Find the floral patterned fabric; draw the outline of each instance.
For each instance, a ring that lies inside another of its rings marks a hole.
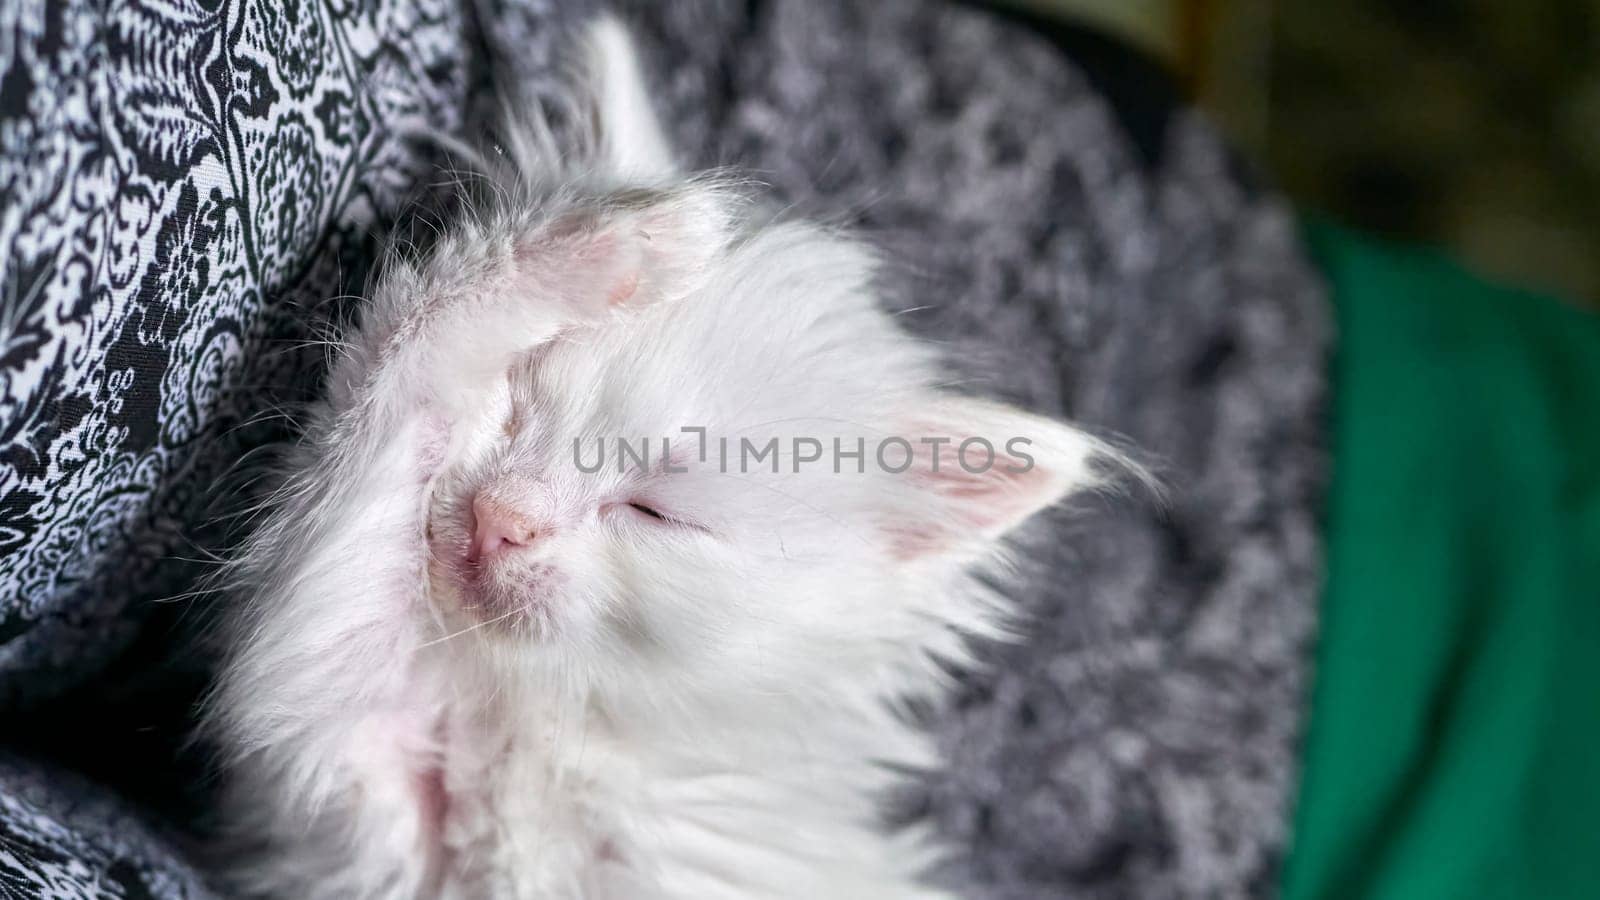
[[[170,837],[161,835],[135,812],[69,773],[0,756],[0,900],[201,900],[212,896],[192,866],[185,862]]]
[[[280,345],[307,336],[345,281],[338,263],[378,216],[390,215],[425,167],[416,147],[402,139],[409,128],[458,129],[466,80],[459,7],[440,1],[288,3],[24,1],[0,5],[0,206],[0,289],[5,313],[0,338],[0,708],[35,703],[104,663],[129,638],[150,602],[180,596],[195,585],[196,525],[207,518],[213,487],[246,450],[262,442],[262,399],[293,400],[305,360]]]
[[[374,249],[373,228],[389,220],[434,164],[413,132],[461,130],[473,56],[464,5],[448,0],[331,0],[297,3],[196,0],[20,0],[0,5],[0,740],[32,743],[41,710],[69,723],[58,740],[86,744],[84,755],[115,757],[129,748],[75,736],[94,727],[103,710],[62,707],[113,694],[170,655],[194,665],[198,644],[173,624],[197,619],[188,596],[234,525],[216,517],[236,510],[252,451],[268,446],[291,427],[279,411],[314,390],[321,349],[301,346],[342,312],[331,299],[357,290]],[[54,769],[12,761],[0,767],[0,897],[203,897],[200,881],[149,825],[100,791]],[[188,696],[173,698],[180,723]]]

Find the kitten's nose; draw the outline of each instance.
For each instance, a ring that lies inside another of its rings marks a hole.
[[[480,491],[473,499],[474,532],[467,559],[469,563],[477,563],[492,556],[534,543],[539,535],[531,520],[503,501]]]

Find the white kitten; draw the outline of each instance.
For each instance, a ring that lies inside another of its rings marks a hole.
[[[226,747],[231,823],[247,850],[224,876],[247,892],[282,898],[876,898],[936,896],[916,880],[936,850],[921,836],[882,828],[876,805],[901,769],[935,766],[927,739],[896,708],[901,698],[937,696],[945,663],[962,661],[965,635],[997,633],[1008,607],[974,572],[998,561],[1002,537],[1035,512],[1090,482],[1098,445],[1067,426],[937,389],[943,375],[930,349],[902,333],[874,301],[874,259],[858,244],[820,227],[760,219],[724,185],[674,170],[623,29],[607,19],[589,35],[596,143],[586,169],[559,163],[535,128],[507,150],[516,171],[495,176],[501,199],[458,226],[422,264],[395,263],[376,285],[268,521],[231,572],[243,605],[231,626],[231,657],[212,706],[211,725]]]

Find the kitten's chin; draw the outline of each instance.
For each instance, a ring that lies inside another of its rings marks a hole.
[[[518,566],[513,573],[492,567],[461,566],[435,567],[431,575],[432,601],[452,633],[470,631],[486,635],[498,635],[522,641],[542,642],[554,639],[560,631],[559,573],[547,565]]]

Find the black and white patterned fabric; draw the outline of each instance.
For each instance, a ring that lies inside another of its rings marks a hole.
[[[341,294],[334,260],[379,217],[391,214],[424,169],[417,150],[399,137],[414,127],[458,129],[465,86],[460,10],[450,2],[253,3],[25,0],[0,5],[0,153],[0,259],[5,315],[0,337],[0,707],[35,702],[103,663],[136,629],[143,604],[181,595],[194,585],[194,528],[207,515],[210,489],[262,433],[250,428],[275,388],[289,388],[298,359],[280,349],[283,341],[305,338],[318,312],[301,304]]]
[[[931,721],[953,765],[896,800],[897,816],[927,818],[960,851],[939,877],[977,898],[1268,896],[1285,833],[1318,580],[1321,368],[1328,338],[1320,294],[1280,204],[1246,185],[1216,135],[1194,114],[1118,100],[1131,71],[1095,42],[1055,46],[1035,31],[944,0],[720,0],[670,4],[626,0],[662,114],[690,164],[741,166],[802,212],[854,224],[897,262],[893,287],[910,326],[952,346],[983,390],[1124,439],[1157,463],[1172,495],[1164,512],[1137,498],[1059,517],[1030,553],[1031,639],[992,649],[952,709]],[[194,631],[206,608],[189,596],[212,555],[249,526],[251,459],[292,432],[294,404],[314,392],[328,326],[346,313],[385,231],[403,218],[436,162],[420,132],[472,136],[493,73],[527,97],[557,96],[567,31],[600,5],[582,0],[21,0],[0,6],[0,716],[0,742],[22,744],[35,762],[0,764],[0,896],[204,897],[169,828],[194,825],[194,808],[165,802],[184,784],[201,784],[192,758],[129,742],[159,720],[177,743],[194,691],[135,688],[152,673],[205,666]],[[84,768],[111,788],[93,788],[36,760]],[[108,789],[146,801],[134,812]]]
[[[313,390],[320,351],[300,349],[338,312],[330,300],[356,289],[373,250],[372,228],[389,220],[433,165],[411,131],[460,131],[471,68],[463,8],[447,0],[216,3],[209,0],[21,0],[0,5],[0,723],[6,743],[50,743],[35,724],[45,712],[67,725],[51,738],[69,754],[131,773],[140,768],[119,760],[147,719],[127,718],[128,736],[95,733],[107,707],[124,705],[128,684],[170,658],[191,663],[198,652],[173,625],[195,619],[189,593],[225,530],[241,458],[286,434],[279,410]],[[167,845],[135,839],[138,827],[82,785],[12,764],[0,769],[0,897],[199,897],[187,865],[166,855]],[[191,693],[173,697],[175,730],[180,731]],[[129,776],[168,784],[194,776],[149,774]]]
[[[137,813],[107,794],[58,769],[0,756],[0,900],[204,900],[213,896],[193,867],[185,862],[172,835],[163,834]]]

